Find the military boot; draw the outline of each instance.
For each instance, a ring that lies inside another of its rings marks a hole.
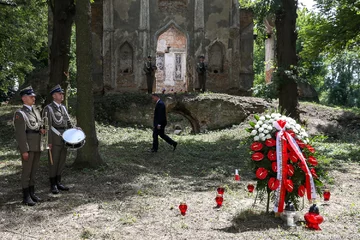
[[[23,191],[23,204],[30,206],[34,206],[36,204],[31,198],[29,192],[29,188],[24,188]]]
[[[54,194],[58,194],[59,192],[59,191],[57,187],[56,181],[56,177],[52,177],[54,178],[50,178],[51,188],[51,192]]]
[[[29,186],[29,192],[31,199],[35,202],[39,202],[42,200],[37,196],[35,194],[34,186]]]
[[[56,178],[57,182],[56,180],[57,185],[56,183],[58,189],[62,191],[69,191],[69,188],[61,184],[61,175],[58,175]]]

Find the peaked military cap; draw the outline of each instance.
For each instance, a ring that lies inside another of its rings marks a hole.
[[[64,93],[64,92],[60,85],[59,84],[57,85],[51,89],[50,93],[51,95],[57,92],[60,93]]]
[[[205,56],[204,55],[200,55],[199,58],[200,59],[205,59]]]
[[[29,86],[21,90],[20,89],[20,94],[21,98],[23,96],[36,96],[36,95],[32,87],[33,86]]]

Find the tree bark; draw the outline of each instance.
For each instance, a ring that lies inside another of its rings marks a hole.
[[[55,85],[60,84],[65,92],[64,104],[66,105],[67,103],[68,87],[69,83],[67,75],[69,70],[70,53],[71,35],[72,25],[74,21],[75,9],[74,0],[56,0],[52,1],[48,1],[50,7],[52,11],[53,17],[53,32],[51,45],[50,50],[50,78],[49,83],[47,87],[49,92]],[[49,93],[46,99],[46,103],[52,102],[52,98]]]
[[[296,74],[296,69],[293,67],[297,66],[296,44],[297,36],[296,30],[297,8],[297,0],[281,0],[282,5],[276,13],[276,22],[275,20],[277,43],[277,51],[276,49],[277,57],[277,80],[279,84],[279,109],[292,118],[299,119],[298,102],[298,93],[297,84],[294,78]]]
[[[94,114],[93,82],[92,79],[92,46],[91,23],[91,15],[90,0],[76,0],[76,16],[75,20],[76,26],[76,34],[77,78],[77,86],[78,91],[77,96],[77,119],[78,125],[82,128],[86,135],[86,142],[83,148],[79,150],[73,166],[79,168],[89,167],[94,168],[100,166],[103,162],[99,153],[98,148],[99,143],[96,134]]]

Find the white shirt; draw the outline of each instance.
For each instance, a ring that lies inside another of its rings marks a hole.
[[[26,106],[31,112],[32,110],[32,106],[31,106],[24,104],[25,108]]]
[[[160,100],[159,98],[156,103],[157,104]]]
[[[56,103],[58,102],[53,101],[53,104],[54,102],[59,109],[61,106],[61,104]]]

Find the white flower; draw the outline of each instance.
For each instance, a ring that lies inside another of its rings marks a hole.
[[[267,139],[268,139],[272,138],[270,134],[268,134],[264,137]]]
[[[259,141],[259,136],[255,136],[254,139],[254,141]]]
[[[255,126],[255,129],[258,129],[260,127],[257,123]]]
[[[260,138],[261,141],[265,141],[266,140],[265,137]]]
[[[251,133],[252,136],[255,136],[257,133],[256,129],[255,131],[254,129]]]
[[[266,118],[269,119],[272,117],[269,115],[265,115]]]
[[[266,128],[263,132],[264,134],[268,134],[269,132]]]
[[[256,123],[260,126],[263,125],[263,121],[259,121]]]
[[[285,128],[289,129],[291,126],[288,122],[285,124]]]
[[[303,140],[304,145],[305,144],[308,144],[308,140]]]
[[[265,134],[264,133],[260,133],[259,136],[261,138],[265,137]]]
[[[301,133],[304,133],[302,134],[304,137],[308,137],[308,135],[305,131]]]
[[[267,129],[268,127],[268,125],[267,124],[263,124],[262,127],[262,128]]]
[[[261,121],[265,121],[265,118],[266,117],[262,116],[259,118]]]
[[[301,128],[302,127],[298,124],[296,124],[295,127],[296,129],[300,130]]]
[[[297,134],[300,132],[296,129],[293,129],[293,131],[296,135]]]
[[[268,128],[268,131],[272,131],[273,129],[273,127],[272,126],[268,126],[267,130]]]
[[[264,128],[260,127],[258,130],[259,132],[263,132],[264,130]]]
[[[274,113],[272,113],[271,116],[273,118],[277,115]]]

